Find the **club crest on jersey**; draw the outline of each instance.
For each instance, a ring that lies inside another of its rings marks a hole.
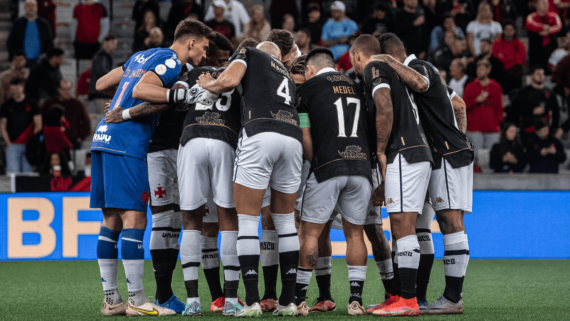
[[[290,112],[282,110],[279,110],[276,114],[272,112],[271,113],[274,119],[280,121],[297,126],[298,126],[298,122],[297,121],[293,119],[293,114]]]
[[[205,112],[203,116],[199,117],[196,117],[196,121],[201,124],[206,125],[215,125],[220,126],[224,125],[225,121],[225,120],[218,118],[222,115],[221,114],[216,112]]]
[[[164,75],[166,73],[167,69],[167,68],[164,64],[160,64],[155,67],[156,74],[157,73],[159,75]]]
[[[351,145],[346,147],[345,151],[341,152],[342,151],[338,151],[339,155],[346,159],[356,159],[364,160],[368,159],[366,153],[361,153],[361,147],[355,145]]]

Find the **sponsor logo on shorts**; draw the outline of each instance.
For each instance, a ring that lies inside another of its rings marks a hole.
[[[164,198],[166,194],[166,192],[163,187],[159,186],[154,191],[155,198],[156,197],[160,199]]]
[[[388,204],[395,204],[395,203],[392,198],[388,198],[386,202]]]
[[[298,126],[298,122],[297,121],[293,119],[293,114],[290,112],[282,110],[279,110],[276,114],[272,112],[271,113],[274,119],[279,121]]]
[[[218,118],[222,115],[221,114],[216,112],[205,112],[205,114],[204,115],[200,117],[196,117],[196,121],[201,124],[206,125],[215,125],[220,126],[224,125],[225,121],[225,120]]]
[[[436,199],[436,203],[440,204],[438,203],[444,203],[445,202],[441,197],[437,197]]]
[[[149,191],[144,191],[141,195],[141,203],[145,205],[147,205],[149,201],[150,197],[150,195]]]
[[[361,153],[362,148],[359,146],[353,145],[351,145],[346,147],[345,151],[341,152],[342,151],[338,151],[339,155],[347,159],[358,159],[364,160],[368,159],[366,153]]]
[[[162,237],[167,238],[173,238],[178,239],[180,234],[178,233],[164,233],[163,232]]]

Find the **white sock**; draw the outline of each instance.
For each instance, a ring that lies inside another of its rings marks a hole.
[[[277,231],[273,230],[263,230],[260,243],[260,256],[261,266],[263,267],[277,265],[279,264],[279,257],[278,236]]]
[[[195,297],[193,298],[187,298],[186,300],[187,304],[191,304],[193,302],[198,302],[196,303],[200,304],[200,299],[199,297]]]
[[[393,279],[394,275],[393,268],[392,260],[390,259],[386,259],[388,260],[380,261],[376,261],[377,266],[382,280],[386,280]]]
[[[240,266],[237,251],[237,243],[238,231],[221,231],[220,258],[224,268],[224,283],[226,300],[234,300],[237,304],[237,295],[240,273]],[[233,303],[233,301],[227,301]]]
[[[198,296],[198,274],[202,253],[200,235],[200,230],[184,230],[183,233],[180,250],[181,263],[183,268],[184,279],[187,292],[194,294],[195,295],[188,295],[188,297],[193,299]]]
[[[98,259],[98,264],[100,269],[101,277],[106,281],[102,283],[103,285],[105,303],[106,302],[111,305],[114,305],[122,302],[122,298],[118,290],[117,279],[116,279],[118,268],[118,259]]]

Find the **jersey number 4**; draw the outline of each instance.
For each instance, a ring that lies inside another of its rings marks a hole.
[[[289,90],[288,81],[288,80],[285,76],[284,79],[282,83],[280,85],[277,90],[277,95],[281,97],[285,98],[285,104],[289,104],[291,102],[291,98]]]
[[[339,130],[339,134],[338,137],[347,137],[345,131],[344,111],[343,106],[342,98],[340,98],[334,103],[337,110]],[[351,104],[356,104],[356,108],[354,120],[351,135],[350,137],[358,137],[357,132],[360,113],[360,100],[356,98],[350,97],[346,98],[347,107]]]

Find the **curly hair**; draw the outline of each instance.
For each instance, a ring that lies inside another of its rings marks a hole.
[[[307,56],[308,55],[304,54],[296,59],[293,63],[291,67],[290,73],[293,74],[304,75],[305,71],[305,63]]]
[[[283,57],[290,53],[294,47],[295,43],[294,42],[294,37],[289,31],[281,29],[273,29],[266,40],[276,44],[279,48],[281,52],[281,56]]]

